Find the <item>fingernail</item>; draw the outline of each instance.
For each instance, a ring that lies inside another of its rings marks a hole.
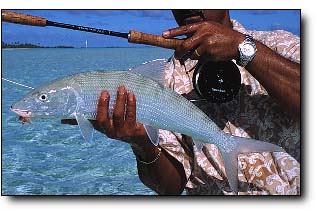
[[[162,37],[168,37],[170,35],[170,31],[168,30],[166,31],[164,31],[162,35],[164,36]]]
[[[125,92],[125,87],[124,86],[120,86],[118,89],[118,93],[119,95],[123,95]]]
[[[129,101],[133,101],[134,100],[134,96],[133,92],[130,92],[128,95],[128,99]]]
[[[108,99],[109,95],[107,91],[102,91],[101,93],[101,97],[104,101]]]

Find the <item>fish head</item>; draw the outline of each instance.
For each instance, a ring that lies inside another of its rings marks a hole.
[[[20,100],[15,103],[11,106],[11,110],[20,116],[20,117],[29,118],[37,117],[42,118],[62,118],[69,117],[75,111],[77,104],[76,96],[73,88],[64,83],[57,81],[47,85],[45,85],[35,89],[29,93]]]

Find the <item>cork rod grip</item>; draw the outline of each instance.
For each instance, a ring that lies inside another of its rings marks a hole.
[[[19,24],[25,25],[42,26],[42,27],[46,26],[47,19],[41,17],[24,14],[13,12],[3,11],[2,14],[2,21]]]
[[[166,39],[160,36],[149,34],[144,33],[133,30],[132,30],[130,31],[129,32],[129,36],[128,41],[131,43],[145,44],[154,46],[166,48],[171,49],[176,49],[176,47],[180,45],[183,41],[178,39]]]

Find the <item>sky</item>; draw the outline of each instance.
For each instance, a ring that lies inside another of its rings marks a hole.
[[[137,30],[142,32],[160,35],[164,30],[176,27],[177,25],[172,15],[171,10],[10,10],[12,11],[24,13],[43,17],[50,21],[73,24],[121,32],[127,32],[130,30]],[[9,43],[17,42],[22,43],[30,43],[45,46],[51,46],[64,45],[78,47],[85,47],[87,39],[88,47],[111,47],[115,46],[124,47],[142,47],[142,45],[128,43],[126,39],[113,37],[85,32],[71,30],[54,27],[41,27],[21,25],[2,22],[2,41]],[[237,20],[244,25],[247,29],[254,30],[274,30],[281,29],[289,31],[296,35],[300,36],[300,10],[230,10],[231,18]]]

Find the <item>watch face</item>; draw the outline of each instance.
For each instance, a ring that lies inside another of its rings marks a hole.
[[[244,55],[249,57],[255,54],[255,50],[253,46],[251,44],[247,43],[243,46],[242,51]]]

